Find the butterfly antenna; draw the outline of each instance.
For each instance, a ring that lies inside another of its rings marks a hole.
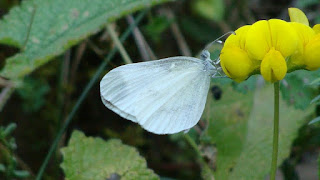
[[[222,41],[221,40],[222,38],[231,34],[234,34],[235,36],[235,32],[234,31],[230,31],[226,33],[221,36],[207,45],[204,50],[208,50],[209,46],[210,47],[215,43],[220,43],[221,45]]]

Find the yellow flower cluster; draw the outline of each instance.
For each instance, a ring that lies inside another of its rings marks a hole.
[[[261,20],[251,25],[243,26],[236,30],[234,34],[230,35],[225,42],[224,46],[220,53],[221,66],[225,74],[236,81],[240,82],[246,79],[251,75],[260,73],[266,81],[275,82],[284,78],[287,72],[290,72],[298,69],[317,70],[320,66],[320,24],[315,25],[312,29],[309,25],[308,19],[302,11],[296,8],[289,8],[289,15],[292,22],[287,22],[279,19]]]

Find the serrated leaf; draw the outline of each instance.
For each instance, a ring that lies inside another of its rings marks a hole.
[[[74,131],[67,147],[61,149],[63,156],[63,162],[61,166],[64,171],[67,180],[86,180],[90,179],[99,180],[104,180],[116,175],[121,177],[122,180],[133,179],[159,179],[159,177],[151,170],[147,168],[146,161],[139,154],[135,148],[122,144],[120,140],[114,139],[105,141],[99,138],[86,137],[81,131]]]
[[[273,124],[273,87],[269,87],[257,90],[253,93],[242,94],[235,91],[230,87],[224,89],[222,99],[218,101],[214,101],[210,93],[207,102],[207,106],[203,117],[209,120],[209,126],[204,135],[211,137],[211,143],[216,144],[218,154],[216,158],[216,170],[215,175],[216,179],[232,180],[235,179],[239,180],[256,179],[264,179],[270,171],[271,163]],[[293,106],[289,106],[282,100],[280,100],[280,137],[278,161],[279,166],[284,159],[289,156],[291,145],[297,134],[298,130],[303,124],[306,118],[312,111],[312,107],[303,111],[295,109]]]
[[[17,78],[25,76],[40,66],[46,63],[54,57],[62,53],[67,49],[76,44],[80,41],[100,30],[105,24],[114,20],[124,15],[155,4],[167,1],[169,0],[86,0],[79,1],[77,0],[24,0],[19,6],[12,9],[0,22],[0,43],[12,45],[21,48],[23,51],[7,59],[5,66],[1,71],[0,75],[9,78]],[[26,43],[30,22],[32,23],[28,40]]]

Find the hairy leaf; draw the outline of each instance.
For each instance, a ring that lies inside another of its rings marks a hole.
[[[214,101],[212,95],[209,95],[207,105],[204,116],[209,122],[209,126],[204,135],[211,137],[211,143],[215,143],[217,148],[216,167],[215,177],[218,179],[264,179],[270,171],[271,163],[273,124],[273,89],[269,86],[266,88],[258,89],[253,93],[242,94],[235,91],[230,88],[225,88],[221,100]],[[284,159],[288,157],[291,145],[298,132],[298,130],[305,122],[307,116],[311,114],[312,108],[303,111],[295,109],[293,106],[289,106],[282,100],[280,100],[280,137],[278,163],[279,166]]]
[[[10,78],[17,78],[25,76],[40,66],[46,63],[54,57],[64,52],[64,51],[90,35],[100,30],[105,24],[114,20],[124,15],[149,6],[159,3],[164,2],[169,0],[84,0],[80,1],[76,0],[24,0],[19,6],[12,9],[0,22],[0,43],[16,46],[21,49],[21,52],[7,59],[5,66],[1,71],[0,75]]]
[[[66,179],[71,180],[89,180],[87,179],[103,180],[120,176],[120,178],[124,180],[129,179],[159,179],[159,177],[151,170],[147,168],[146,161],[139,154],[135,148],[122,144],[120,140],[114,139],[105,141],[99,138],[86,137],[81,131],[74,131],[67,147],[61,149],[63,156],[63,162],[61,166],[65,173]]]

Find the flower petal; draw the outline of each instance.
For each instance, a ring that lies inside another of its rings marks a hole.
[[[305,67],[309,70],[317,70],[320,66],[320,33],[319,33],[306,45],[304,55],[305,63],[307,67]]]
[[[303,24],[295,22],[291,22],[290,24],[296,32],[298,36],[298,47],[296,52],[289,58],[287,62],[288,68],[289,70],[305,66],[304,56],[303,55],[305,47],[309,42],[315,35],[315,33],[313,29]]]
[[[268,21],[269,23],[272,41],[272,46],[277,50],[285,57],[292,55],[296,50],[298,43],[298,37],[295,31],[290,25],[289,23],[282,20],[276,19],[272,19]]]
[[[246,49],[250,57],[254,59],[258,59],[262,60],[264,56],[268,53],[271,48],[273,47],[281,53],[285,57],[289,56],[294,53],[297,47],[298,43],[298,37],[296,33],[289,23],[282,20],[276,19],[272,19],[268,21],[264,20],[258,21],[251,26],[247,33]]]
[[[320,33],[320,24],[317,24],[313,26],[313,30],[314,30],[316,34]]]
[[[262,61],[260,69],[261,73],[265,80],[271,82],[275,82],[280,80],[284,78],[286,74],[287,70],[286,62],[284,58],[281,53],[273,48],[265,55],[265,56]]]
[[[288,8],[289,15],[291,22],[296,22],[304,24],[308,26],[309,26],[309,22],[305,14],[300,9],[296,8]]]
[[[270,29],[268,23],[268,21],[264,20],[260,20],[253,24],[247,33],[246,45],[245,47],[250,57],[254,58],[252,59],[257,59],[262,60],[265,55],[269,50],[271,46],[271,38]]]
[[[230,35],[225,42],[224,46],[237,46],[241,48],[241,49],[245,49],[246,36],[249,29],[250,29],[251,25],[246,25],[241,27],[235,31],[235,34]]]
[[[233,79],[237,82],[240,82],[246,79],[252,71],[253,69],[252,62],[245,51],[236,46],[229,46],[223,48],[220,55],[220,60],[221,66],[225,74],[229,77]]]
[[[289,23],[293,28],[296,32],[298,36],[298,38],[300,42],[299,43],[300,45],[305,46],[315,35],[315,31],[310,27],[300,23],[292,22],[290,23]]]

